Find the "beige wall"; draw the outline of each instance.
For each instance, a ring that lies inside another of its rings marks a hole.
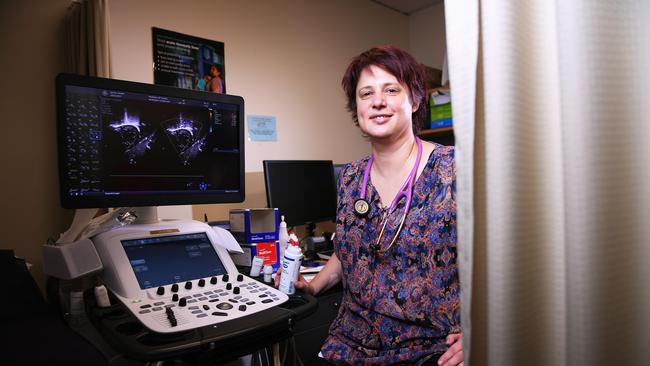
[[[446,50],[446,38],[444,8],[444,1],[412,14],[409,17],[409,29],[410,51],[418,60],[428,66],[440,69],[442,69]]]
[[[0,159],[2,171],[0,182],[0,222],[1,228],[0,249],[15,249],[16,254],[34,264],[33,272],[38,281],[42,283],[41,260],[41,246],[49,236],[57,236],[71,220],[71,212],[60,208],[59,203],[56,154],[54,81],[55,75],[63,69],[64,59],[62,30],[65,13],[70,0],[41,1],[37,0],[0,0],[0,68],[2,75],[0,86],[0,114],[2,118],[0,134]]]
[[[369,1],[359,0],[305,1],[300,0],[252,1],[110,0],[112,62],[115,78],[152,83],[151,26],[224,42],[228,93],[243,95],[246,101],[246,114],[272,115],[277,118],[278,142],[246,142],[246,161],[247,207],[259,207],[265,204],[261,160],[266,159],[330,159],[336,162],[346,162],[366,155],[369,149],[345,110],[339,83],[345,67],[352,56],[375,44],[392,43],[408,49],[413,38],[409,26],[409,18]],[[0,0],[0,68],[3,72],[3,82],[0,86],[0,109],[3,119],[0,147],[3,171],[0,187],[2,207],[0,218],[4,235],[0,241],[0,248],[14,248],[18,255],[33,263],[35,277],[42,282],[40,245],[50,236],[54,237],[65,230],[71,219],[71,211],[59,208],[54,109],[54,76],[63,69],[64,56],[62,30],[65,11],[72,0]],[[214,219],[225,218],[229,205],[202,205],[193,207],[194,216],[200,219],[205,211]]]
[[[112,56],[115,78],[153,83],[151,26],[220,41],[225,43],[226,82],[228,93],[244,96],[246,114],[276,116],[278,142],[262,142],[246,141],[246,201],[240,205],[202,205],[193,207],[193,216],[200,220],[206,212],[211,219],[225,219],[231,207],[264,207],[266,203],[262,172],[262,159],[324,159],[347,163],[368,153],[368,146],[346,112],[340,84],[341,77],[351,57],[376,44],[390,43],[409,48],[408,17],[367,1],[305,1],[301,0],[217,2],[213,1],[144,1],[112,0],[111,5],[111,28]]]

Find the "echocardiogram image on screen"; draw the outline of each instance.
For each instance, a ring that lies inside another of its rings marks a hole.
[[[114,207],[117,202],[124,206],[234,202],[243,201],[243,101],[239,97],[201,93],[180,89],[86,77],[72,77],[71,81],[57,87],[59,127],[59,152],[63,207]]]

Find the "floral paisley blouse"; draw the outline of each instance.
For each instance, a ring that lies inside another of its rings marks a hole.
[[[450,333],[460,332],[460,288],[457,264],[457,249],[454,148],[437,145],[429,157],[425,168],[415,182],[410,209],[398,238],[389,252],[382,254],[375,253],[368,247],[376,242],[381,226],[383,213],[378,193],[370,181],[367,187],[361,187],[365,167],[370,157],[351,163],[342,171],[339,181],[335,244],[335,252],[342,264],[344,296],[338,315],[331,325],[328,336],[322,348],[322,354],[328,360],[337,364],[365,365],[420,364],[440,355],[446,350],[445,337]],[[382,250],[387,247],[396,232],[404,210],[405,199],[401,199],[397,207],[389,217],[381,243]],[[358,217],[353,210],[354,201],[360,197],[360,189],[364,189],[371,208],[366,218]]]

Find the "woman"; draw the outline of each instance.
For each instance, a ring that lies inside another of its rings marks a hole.
[[[223,81],[221,75],[221,71],[218,66],[213,64],[210,68],[210,74],[211,78],[206,85],[206,91],[217,93],[223,93]]]
[[[403,364],[462,365],[463,358],[460,331],[459,299],[460,289],[456,259],[456,222],[454,148],[419,140],[414,134],[427,116],[427,93],[424,74],[419,64],[411,55],[393,46],[381,46],[369,50],[356,57],[348,67],[342,82],[347,98],[347,107],[356,123],[371,142],[372,156],[351,163],[343,170],[339,179],[335,243],[335,252],[320,273],[309,284],[301,276],[295,286],[313,294],[321,293],[342,280],[344,291],[343,301],[337,317],[333,322],[321,352],[327,360],[336,364],[373,365]]]

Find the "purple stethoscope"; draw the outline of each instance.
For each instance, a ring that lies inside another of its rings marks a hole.
[[[410,173],[391,203],[388,209],[384,214],[382,218],[381,230],[375,244],[370,246],[374,253],[383,254],[389,251],[399,236],[404,222],[410,207],[415,179],[420,162],[423,150],[421,141],[416,135],[415,140],[418,149],[415,163]],[[403,214],[399,226],[390,243],[386,249],[381,249],[381,240],[390,214],[394,211],[402,197],[406,198]],[[365,169],[362,184],[362,188],[360,196],[354,203],[354,211],[357,216],[364,217],[369,213],[370,206],[367,200],[365,199],[367,187],[372,165],[374,160],[374,155],[371,155]]]

